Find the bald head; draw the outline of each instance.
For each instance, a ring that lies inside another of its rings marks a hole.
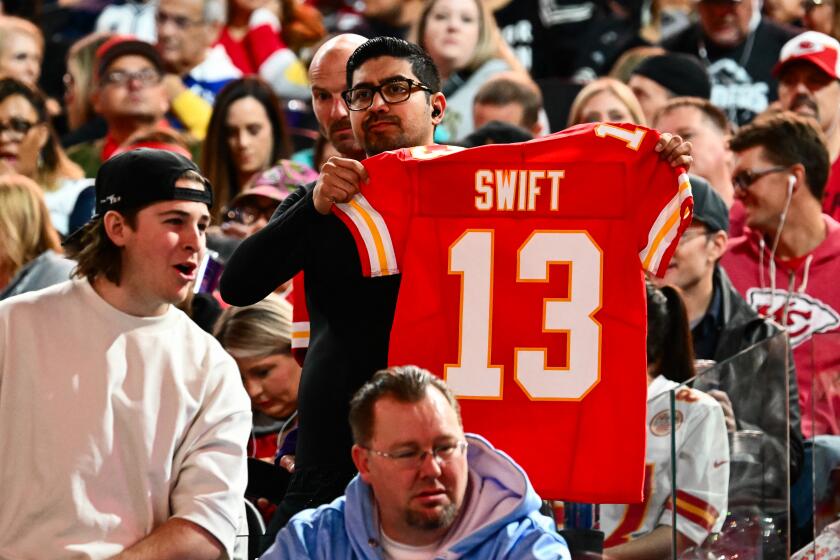
[[[341,92],[345,89],[346,65],[350,56],[356,48],[367,40],[364,36],[352,34],[341,34],[325,42],[315,53],[309,66],[309,80],[311,87],[313,108],[321,133],[328,138],[338,152],[344,156],[359,159],[364,158],[364,153],[356,141],[351,128],[348,111],[341,97]]]
[[[324,42],[313,55],[309,69],[310,76],[321,73],[325,67],[329,67],[335,64],[340,65],[340,69],[342,76],[345,69],[346,63],[353,51],[367,40],[364,36],[350,33],[338,35]]]

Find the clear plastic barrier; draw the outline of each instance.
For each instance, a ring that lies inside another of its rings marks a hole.
[[[790,547],[789,480],[791,461],[791,422],[789,393],[793,381],[789,375],[789,349],[787,336],[780,334],[755,345],[726,361],[702,370],[694,380],[685,385],[714,398],[723,413],[726,433],[723,437],[708,424],[714,423],[709,414],[694,429],[706,428],[705,436],[685,439],[674,450],[677,468],[677,484],[674,490],[677,499],[676,536],[692,536],[695,543],[674,556],[681,558],[737,558],[742,560],[788,558]],[[726,494],[725,510],[707,509],[705,518],[691,508],[709,504],[721,490]],[[673,389],[672,422],[689,408],[680,404],[680,393],[685,387]],[[801,466],[801,439],[794,437],[793,463]],[[713,475],[728,459],[728,475],[723,491],[720,478]],[[707,528],[711,518],[710,513],[717,513],[717,518],[702,541],[698,542],[699,528]],[[692,458],[704,465],[707,477],[691,477],[692,469],[697,468]],[[799,430],[794,410],[794,434]],[[721,440],[712,447],[709,439]],[[720,449],[728,446],[727,458]],[[681,468],[690,474],[680,475]]]
[[[793,549],[795,559],[840,558],[840,333],[833,332],[814,335],[797,348],[795,354],[799,363],[806,363],[800,373],[799,386],[803,390],[802,407],[803,425],[809,436],[805,441],[804,470],[792,489],[793,530],[795,545]]]
[[[790,399],[789,349],[786,335],[782,334],[753,346],[723,363],[703,363],[693,381],[680,385],[661,378],[652,383],[648,400],[645,502],[639,504],[595,506],[593,513],[594,525],[605,532],[604,557],[610,557],[618,550],[611,547],[636,545],[631,554],[638,558],[725,559],[754,560],[790,557],[789,477],[791,461],[791,426],[789,402],[796,403],[796,394]],[[586,528],[588,510],[578,504],[554,504],[559,526],[582,522]],[[793,465],[802,468],[802,442],[800,437],[794,439]],[[793,434],[798,430],[798,411],[794,409]]]

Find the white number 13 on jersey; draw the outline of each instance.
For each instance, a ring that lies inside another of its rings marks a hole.
[[[514,348],[514,379],[531,400],[580,400],[600,379],[601,327],[593,316],[601,307],[602,253],[586,231],[536,231],[519,247],[516,282],[549,282],[550,264],[569,264],[569,297],[562,299],[545,298],[541,303],[544,309],[542,331],[550,333],[567,332],[567,367],[552,367],[548,365],[547,348]],[[492,335],[494,230],[469,230],[451,245],[449,255],[449,273],[462,275],[459,347],[459,363],[445,365],[444,372],[446,381],[458,398],[502,398],[503,367],[491,365],[490,351]]]

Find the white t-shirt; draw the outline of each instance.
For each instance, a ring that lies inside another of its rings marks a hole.
[[[162,317],[134,317],[116,310],[98,295],[86,280],[75,280],[0,302],[0,515],[0,558],[108,558],[137,542],[173,516],[191,521],[213,534],[231,554],[247,478],[245,448],[251,425],[250,403],[235,364],[216,341],[173,306]]]
[[[51,191],[44,191],[45,202],[50,214],[53,227],[62,235],[67,235],[73,232],[68,231],[69,227],[69,218],[74,209],[80,193],[88,187],[94,185],[94,179],[62,179],[57,190]]]
[[[439,543],[434,543],[424,546],[412,546],[401,543],[392,539],[383,531],[381,531],[382,538],[381,543],[385,558],[389,560],[427,560],[434,557]]]

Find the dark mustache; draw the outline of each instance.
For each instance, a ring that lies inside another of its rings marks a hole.
[[[350,119],[345,117],[333,123],[330,127],[329,132],[334,133],[340,130],[346,129],[350,129],[351,127]]]
[[[363,123],[363,127],[366,131],[372,125],[385,122],[394,124],[399,125],[400,121],[399,117],[386,115],[381,115],[371,114]]]
[[[790,109],[795,110],[801,106],[806,106],[814,111],[815,115],[819,116],[819,110],[817,105],[813,99],[806,95],[800,93],[795,97],[791,103]]]

